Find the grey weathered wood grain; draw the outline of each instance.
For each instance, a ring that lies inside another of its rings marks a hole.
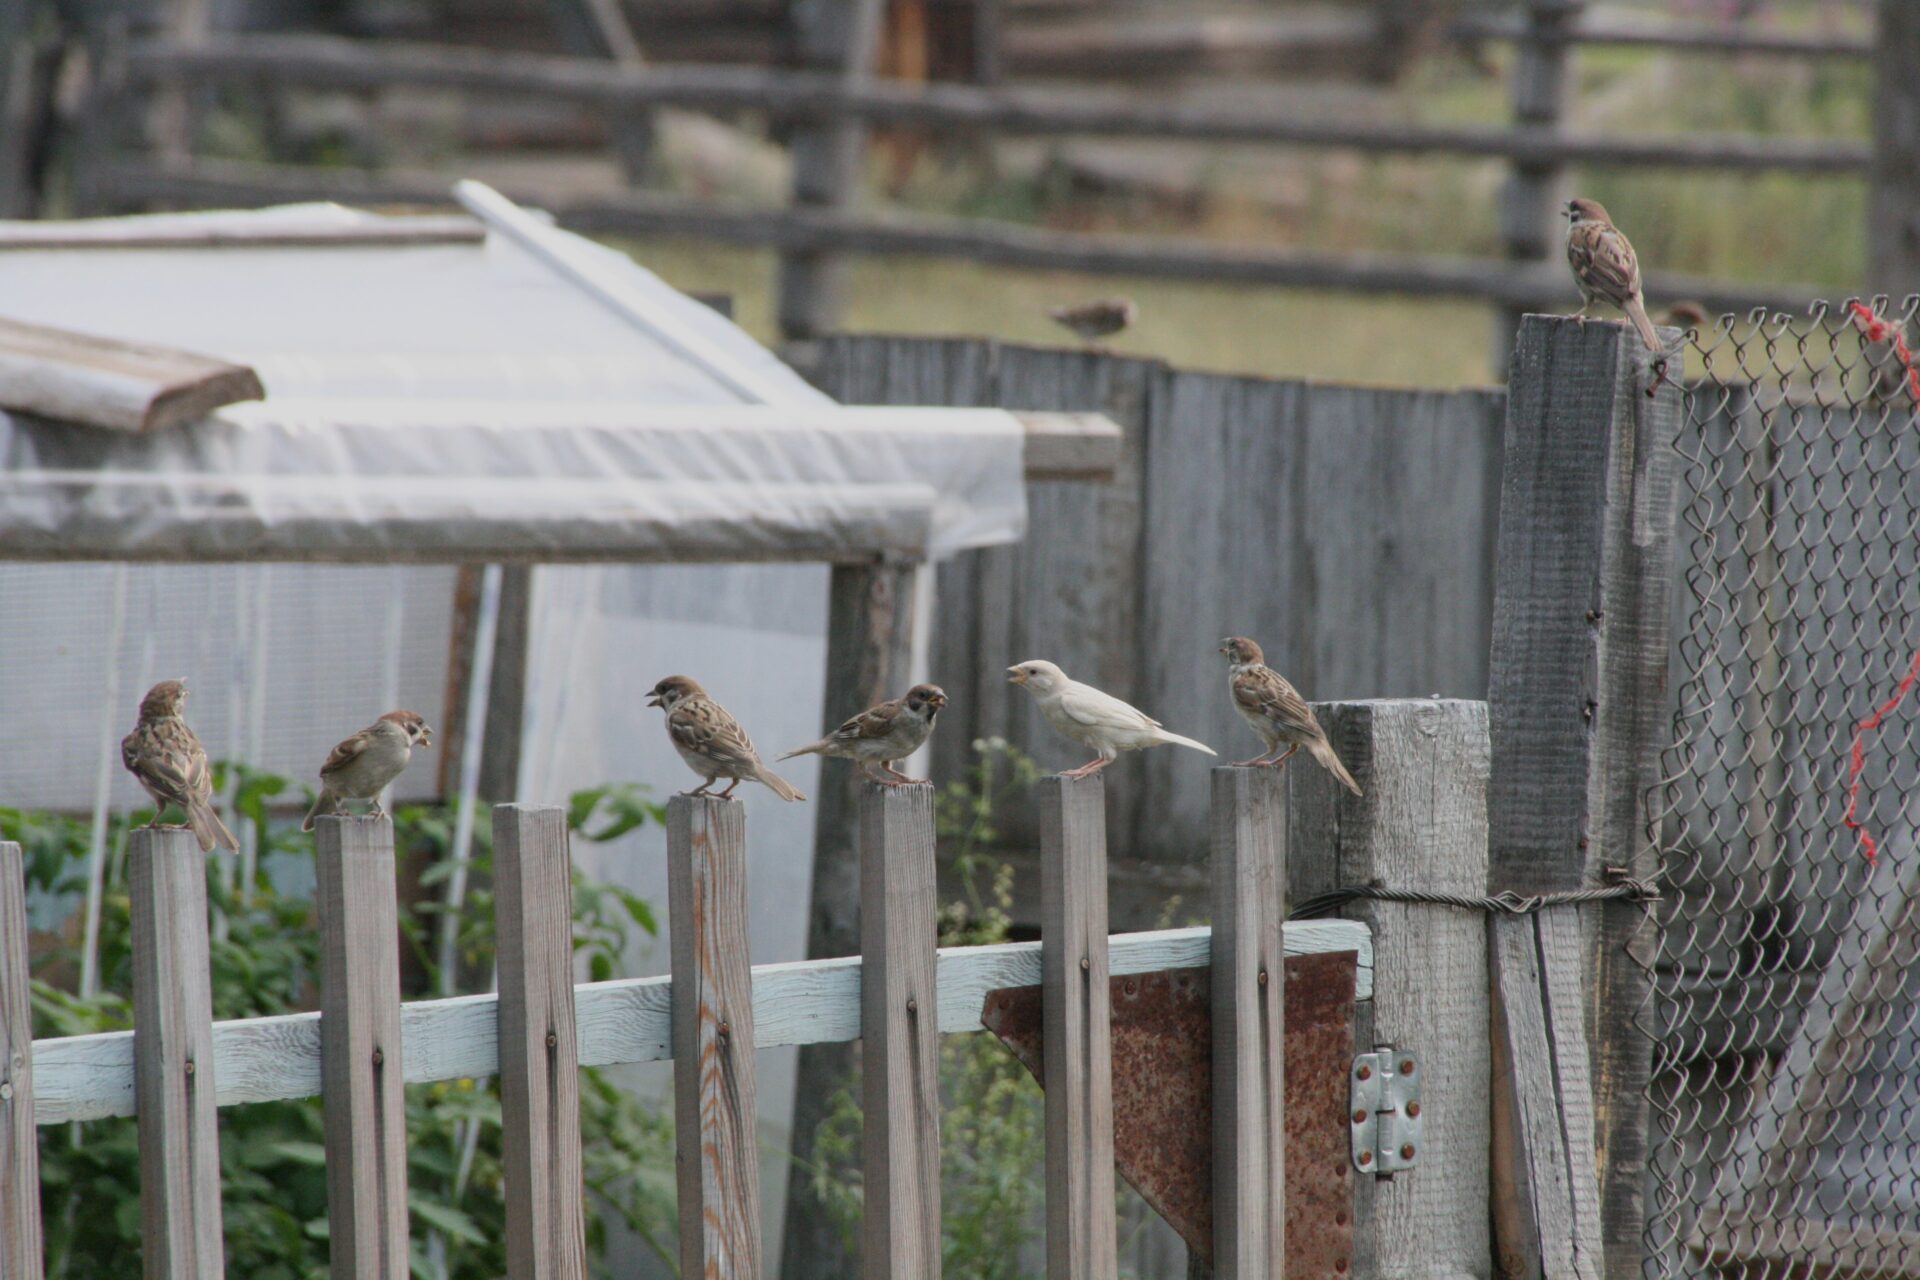
[[[1510,374],[1490,694],[1493,770],[1490,804],[1490,890],[1548,891],[1596,884],[1615,866],[1649,878],[1655,869],[1645,801],[1670,734],[1667,687],[1673,580],[1673,527],[1678,495],[1680,394],[1671,380],[1653,393],[1646,355],[1626,326],[1530,316],[1522,322]],[[1645,959],[1644,913],[1637,904],[1610,901],[1580,912],[1585,942],[1570,974],[1543,974],[1541,980],[1586,991],[1590,1079],[1605,1082],[1602,1097],[1575,1098],[1564,1074],[1561,1108],[1592,1107],[1602,1182],[1608,1274],[1620,1280],[1637,1275],[1643,1247],[1649,1039],[1634,1020],[1648,999]],[[1509,1003],[1519,998],[1511,983],[1502,983]]]
[[[934,794],[931,783],[888,788],[869,783],[861,789],[861,855],[863,1158],[865,1201],[861,1272],[871,1280],[908,1276],[937,1280],[941,1274],[942,1240],[939,1145],[941,1107],[938,1071],[939,1021],[935,973],[937,904],[935,892]]]
[[[1516,58],[1509,82],[1509,98],[1515,126],[1551,136],[1559,133],[1574,85],[1569,70],[1573,48],[1564,38],[1584,9],[1584,0],[1525,0],[1518,15]],[[1499,217],[1506,258],[1519,263],[1547,263],[1556,256],[1562,224],[1557,215],[1569,196],[1566,160],[1558,156],[1514,157],[1500,198]],[[1506,365],[1525,308],[1507,306],[1497,316],[1491,363],[1496,370]]]
[[[508,1274],[533,1280],[586,1280],[587,1270],[573,963],[571,862],[565,810],[557,807],[501,805],[494,808],[494,877],[499,999],[499,1045]]]
[[[35,1118],[34,1068],[29,983],[28,930],[22,850],[17,842],[0,842],[0,1280],[39,1280],[44,1271],[39,1188],[38,1136]]]
[[[1486,926],[1482,914],[1448,907],[1358,900],[1342,913],[1368,925],[1382,954],[1371,1012],[1373,1041],[1420,1053],[1425,1134],[1417,1172],[1371,1186],[1376,1275],[1402,1277],[1485,1275],[1490,1269],[1487,1156],[1490,1139]],[[1295,898],[1364,883],[1479,895],[1486,884],[1488,749],[1486,705],[1456,700],[1389,700],[1315,705],[1316,713],[1365,795],[1357,798],[1302,755],[1284,769],[1287,883]]]
[[[918,566],[900,561],[836,566],[830,575],[825,703],[825,723],[830,727],[878,702],[904,694],[910,679],[913,603]],[[815,804],[816,817],[806,953],[813,959],[852,955],[861,951],[861,859],[858,817],[862,784],[850,761],[823,759]],[[844,1239],[820,1204],[809,1177],[790,1178],[781,1274],[788,1280],[825,1280],[850,1274],[854,1264]],[[804,1162],[812,1158],[814,1135],[837,1092],[849,1082],[853,1059],[851,1045],[835,1042],[812,1045],[800,1054],[792,1129],[795,1157]]]
[[[1874,70],[1873,145],[1869,187],[1868,236],[1869,276],[1861,292],[1868,295],[1883,293],[1897,301],[1920,290],[1920,80],[1911,73],[1920,57],[1920,9],[1902,0],[1878,0],[1876,33],[1872,42]]]
[[[753,998],[757,1045],[764,1048],[854,1040],[860,1035],[861,964],[858,957],[755,966]],[[315,1096],[321,1089],[319,1014],[305,1013],[215,1023],[214,1050],[221,1106]],[[133,1032],[115,1032],[35,1041],[35,1122],[44,1125],[135,1114]],[[581,984],[575,988],[581,1066],[667,1061],[672,1057],[672,979],[662,976]],[[482,1077],[498,1072],[498,996],[489,994],[405,1003],[400,1008],[407,1084]],[[941,948],[936,961],[940,1034],[978,1034],[986,993],[1000,988],[1041,985],[1041,943]],[[1110,969],[1114,976],[1207,966],[1211,961],[1210,929],[1197,927],[1124,934],[1110,938]],[[1353,951],[1358,955],[1357,1000],[1371,1001],[1374,981],[1372,938],[1364,924],[1342,920],[1291,921],[1283,934],[1287,955]]]
[[[198,420],[221,406],[264,397],[263,385],[253,369],[214,356],[148,344],[130,342],[0,318],[0,406],[62,421],[130,432],[162,431]]]
[[[1266,1280],[1286,1274],[1285,1144],[1283,1035],[1285,1014],[1282,933],[1285,904],[1287,838],[1282,777],[1271,769],[1220,768],[1213,770],[1212,854],[1213,954],[1212,975],[1214,1274],[1220,1280]]]
[[[1037,784],[1042,852],[1042,964],[1046,1150],[1045,1195],[1047,1274],[1050,1280],[1110,1280],[1117,1268],[1109,979],[1105,870],[1105,806],[1100,776],[1077,780],[1053,775]]]
[[[669,801],[668,854],[680,1272],[707,1280],[759,1280],[761,1248],[757,1142],[757,1078],[747,916],[745,806],[738,800],[677,795]]]
[[[316,820],[315,896],[321,934],[321,1064],[327,1170],[330,1274],[341,1280],[384,1280],[406,1274],[409,1256],[407,1150],[394,847],[392,823],[386,818],[324,816]]]
[[[132,833],[128,849],[133,953],[134,1067],[140,1161],[143,1271],[150,1280],[219,1280],[224,1270],[211,1001],[205,858],[191,832],[183,828],[139,828]]]

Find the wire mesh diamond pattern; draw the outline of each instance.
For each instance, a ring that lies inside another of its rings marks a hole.
[[[1686,459],[1672,680],[1676,733],[1654,798],[1664,894],[1654,913],[1653,996],[1642,1021],[1654,1039],[1646,1272],[1650,1276],[1920,1276],[1920,739],[1920,689],[1901,699],[1920,646],[1920,391],[1905,346],[1890,339],[1912,321],[1920,298],[1731,317],[1694,336],[1681,447]],[[1875,729],[1861,725],[1892,703]]]

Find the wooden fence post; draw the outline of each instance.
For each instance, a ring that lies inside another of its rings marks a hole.
[[[868,783],[861,794],[861,863],[863,1138],[865,1202],[862,1274],[872,1280],[906,1277],[940,1280],[942,1249],[939,1143],[938,1015],[935,988],[937,925],[933,786],[926,784],[888,788]]]
[[[1493,1274],[1487,1214],[1490,1126],[1486,924],[1483,912],[1455,907],[1358,899],[1341,912],[1373,929],[1375,980],[1370,1032],[1361,1039],[1362,1050],[1389,1044],[1418,1055],[1424,1134],[1412,1173],[1386,1180],[1362,1175],[1356,1202],[1354,1276],[1452,1276]],[[1480,896],[1487,880],[1488,711],[1482,702],[1420,699],[1317,704],[1315,712],[1365,795],[1356,797],[1304,757],[1288,766],[1285,863],[1292,900],[1359,884]]]
[[[557,807],[498,805],[493,812],[496,933],[498,942],[499,1032],[508,1274],[528,1280],[585,1280],[587,1270],[573,973],[571,868],[565,811]]]
[[[1284,960],[1282,934],[1286,880],[1281,775],[1275,770],[1222,767],[1212,770],[1212,975],[1214,1275],[1219,1280],[1272,1280],[1285,1274]]]
[[[1043,1030],[1045,1106],[1046,1255],[1048,1280],[1110,1280],[1117,1272],[1113,1124],[1104,785],[1098,775],[1080,780],[1054,775],[1039,781],[1041,853]]]
[[[916,566],[910,563],[868,563],[834,566],[831,574],[824,706],[828,725],[906,690]],[[809,893],[807,957],[820,959],[858,954],[861,949],[861,861],[857,834],[861,784],[848,761],[823,760],[817,794],[812,880]],[[816,1197],[808,1177],[789,1178],[781,1254],[782,1280],[842,1280],[856,1271],[853,1254]],[[829,1111],[834,1093],[850,1081],[854,1049],[847,1043],[803,1045],[799,1055],[791,1140],[796,1162],[812,1161],[814,1133]]]
[[[1509,380],[1491,667],[1490,892],[1545,893],[1601,886],[1615,867],[1647,880],[1656,871],[1646,803],[1671,731],[1667,684],[1681,393],[1671,381],[1648,397],[1644,350],[1625,325],[1531,315],[1522,322]],[[1641,903],[1615,900],[1493,920],[1491,951],[1498,1056],[1495,1219],[1504,1269],[1547,1275],[1637,1277],[1641,1268],[1651,1042],[1634,1021],[1649,997]]]
[[[1908,0],[1880,0],[1874,52],[1875,84],[1873,162],[1870,183],[1869,244],[1870,277],[1864,290],[1865,294],[1889,293],[1896,311],[1905,295],[1920,291],[1920,80],[1912,73],[1920,54],[1920,9]]]
[[[131,834],[129,850],[133,956],[134,1060],[141,1187],[143,1272],[151,1280],[220,1280],[224,1271],[220,1176],[214,1071],[205,858],[191,831],[183,828],[138,828]]]
[[[883,0],[788,0],[794,39],[801,65],[808,70],[838,75],[845,83],[857,84],[870,78],[878,42]],[[865,154],[866,126],[852,119],[832,116],[795,127],[791,136],[792,204],[795,208],[847,209],[855,203]],[[781,258],[776,315],[782,332],[791,339],[815,339],[835,328],[841,318],[844,264],[827,251],[814,248],[786,251]]]
[[[671,989],[681,1275],[706,1280],[757,1280],[760,1275],[760,1222],[756,1133],[757,1097],[747,906],[745,807],[739,800],[675,795],[669,803],[668,854],[672,985]]]
[[[316,823],[316,900],[322,937],[320,1024],[331,1276],[345,1280],[384,1280],[406,1274],[409,1258],[407,1140],[399,998],[399,956],[393,828],[386,818],[324,816]]]
[[[1524,0],[1524,29],[1516,44],[1516,55],[1510,83],[1510,99],[1514,124],[1520,128],[1556,129],[1567,110],[1572,81],[1568,71],[1573,45],[1563,37],[1580,17],[1586,0]],[[1567,197],[1565,162],[1552,159],[1515,159],[1500,199],[1500,229],[1508,260],[1533,266],[1554,257],[1559,245],[1559,210]],[[1493,347],[1493,369],[1506,367],[1526,307],[1506,305],[1498,312]]]
[[[32,1037],[23,856],[20,844],[0,841],[0,1280],[41,1280],[43,1264],[36,1123],[32,1074]]]

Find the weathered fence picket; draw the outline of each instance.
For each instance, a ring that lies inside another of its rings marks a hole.
[[[21,845],[0,841],[0,1280],[40,1280],[44,1270],[38,1174],[38,1135],[34,1112],[33,1066],[24,869]]]
[[[1284,973],[1282,931],[1285,913],[1286,855],[1281,775],[1276,770],[1221,767],[1213,770],[1212,848],[1213,914],[1212,1014],[1214,1246],[1212,1272],[1216,1280],[1268,1280],[1285,1274]]]
[[[141,1186],[143,1271],[150,1280],[219,1280],[225,1273],[215,1089],[205,859],[192,832],[184,828],[139,828],[132,833],[128,849],[131,904],[135,1083]]]
[[[500,805],[494,808],[494,878],[498,967],[501,1092],[508,1273],[518,1280],[585,1280],[587,1273],[583,1169],[579,1115],[578,1055],[573,976],[571,864],[565,811],[557,807]]]
[[[942,1242],[939,1147],[938,1013],[935,974],[937,930],[933,788],[929,783],[888,788],[867,783],[862,790],[860,821],[862,967],[863,1184],[865,1191],[862,1274],[870,1280],[909,1276],[940,1280]]]
[[[406,1274],[409,1263],[407,1150],[393,829],[386,818],[327,816],[316,823],[316,903],[321,934],[321,1044],[331,1276],[339,1280],[386,1280]]]
[[[709,1280],[758,1280],[760,1273],[760,1207],[756,1135],[757,1095],[752,984],[747,928],[745,816],[741,801],[710,796],[675,795],[669,803],[668,855],[679,1236],[681,1275]]]
[[[1046,1188],[1045,1203],[1048,1280],[1109,1280],[1117,1272],[1111,1049],[1111,1006],[1108,956],[1104,782],[1097,775],[1081,780],[1054,774],[1038,783],[1041,817],[1042,949]]]

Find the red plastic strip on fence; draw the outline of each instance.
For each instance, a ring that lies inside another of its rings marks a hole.
[[[1854,324],[1870,343],[1890,343],[1906,374],[1907,387],[1916,400],[1920,402],[1920,370],[1916,370],[1914,354],[1904,336],[1904,325],[1899,321],[1886,319],[1864,303],[1855,301],[1848,304]]]
[[[1858,832],[1862,849],[1870,865],[1877,864],[1878,846],[1870,831],[1857,819],[1856,812],[1864,764],[1866,734],[1877,730],[1885,718],[1898,708],[1920,679],[1920,651],[1917,651],[1909,668],[1892,697],[1871,715],[1857,724],[1851,748],[1844,824],[1850,830]]]

